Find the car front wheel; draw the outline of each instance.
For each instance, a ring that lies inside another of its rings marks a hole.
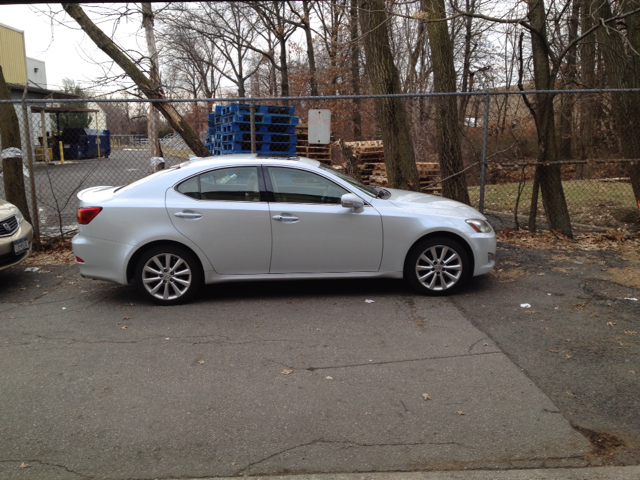
[[[445,237],[438,237],[424,240],[415,245],[408,254],[405,265],[405,277],[414,288],[419,292],[426,295],[447,295],[456,291],[467,279],[470,275],[470,262],[467,254],[463,247],[456,241]]]
[[[184,303],[193,298],[203,283],[203,275],[199,260],[188,250],[176,246],[169,245],[155,247],[144,253],[137,263],[136,272],[136,282],[139,289],[150,300],[161,305],[174,305]]]

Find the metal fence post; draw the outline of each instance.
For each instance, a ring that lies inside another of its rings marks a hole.
[[[484,213],[485,183],[486,185],[486,159],[487,153],[488,131],[490,95],[487,91],[484,100],[483,136],[482,154],[480,174],[480,182],[479,205],[478,210],[482,213]]]
[[[250,103],[250,121],[251,143],[251,150],[254,155],[256,152],[256,138],[255,115],[255,104],[252,100]]]
[[[38,208],[36,197],[36,191],[35,178],[33,164],[33,160],[31,140],[31,135],[29,121],[28,108],[24,100],[24,94],[22,103],[24,123],[24,129],[26,137],[26,146],[28,162],[28,166],[30,181],[32,206],[33,212],[32,218],[33,224],[32,226],[34,231],[34,241],[38,246],[40,243],[40,232]]]

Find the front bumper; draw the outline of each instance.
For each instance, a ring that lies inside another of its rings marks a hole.
[[[30,256],[32,250],[33,228],[25,219],[14,234],[10,236],[0,238],[0,270],[4,270],[20,263]],[[19,255],[14,255],[12,242],[23,237],[27,237],[29,244],[29,249],[25,252]]]
[[[489,234],[478,234],[472,237],[471,245],[472,247],[475,259],[475,266],[473,276],[479,276],[490,272],[495,266],[496,242],[495,233]]]

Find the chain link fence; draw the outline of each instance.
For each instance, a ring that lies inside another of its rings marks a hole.
[[[150,174],[153,169],[148,121],[151,102],[138,100],[117,100],[81,99],[67,100],[62,104],[49,100],[2,101],[14,105],[20,126],[26,191],[32,220],[37,218],[41,237],[53,237],[71,233],[76,229],[77,193],[84,188],[101,185],[125,185]],[[173,101],[174,105],[213,155],[254,151],[264,154],[305,156],[339,168],[349,168],[344,164],[345,148],[354,156],[362,182],[373,185],[388,186],[382,137],[374,103],[375,96],[341,97],[336,96],[283,99],[196,99]],[[473,206],[487,212],[501,215],[518,227],[529,226],[530,216],[541,223],[546,221],[544,204],[537,188],[545,179],[536,179],[538,140],[533,116],[520,92],[478,92],[467,95],[457,94],[461,113],[461,143],[465,177]],[[622,144],[611,118],[609,91],[558,91],[554,101],[558,161],[547,168],[557,169],[572,224],[599,227],[620,227],[625,225],[618,211],[638,208],[630,183],[627,166],[640,160],[622,158]],[[442,191],[435,126],[435,94],[405,95],[405,99],[422,191],[438,195]],[[161,117],[154,127],[165,166],[171,166],[188,160],[192,152],[182,138]],[[308,136],[309,109],[323,109],[331,111],[331,138],[329,144],[314,143]],[[0,197],[5,198],[4,182],[0,182]],[[527,92],[532,103],[539,92]]]

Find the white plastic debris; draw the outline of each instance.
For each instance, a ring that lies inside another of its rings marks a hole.
[[[62,307],[63,310],[67,309],[67,307]]]
[[[34,272],[39,270],[39,267],[28,267],[23,271],[28,272]]]
[[[156,167],[157,166],[165,163],[165,162],[164,158],[160,157],[152,157],[150,163],[152,167]]]
[[[638,299],[633,297],[625,297],[624,300],[637,301],[638,301]]]
[[[531,308],[531,305],[528,303],[524,303],[519,305],[521,306],[519,307],[524,308]]]
[[[374,303],[374,300],[368,299],[364,301],[366,302],[364,303],[370,303],[368,304],[373,303]]]
[[[3,150],[1,156],[2,159],[9,158],[22,158],[22,153],[20,149],[13,147],[12,148],[8,148]]]

